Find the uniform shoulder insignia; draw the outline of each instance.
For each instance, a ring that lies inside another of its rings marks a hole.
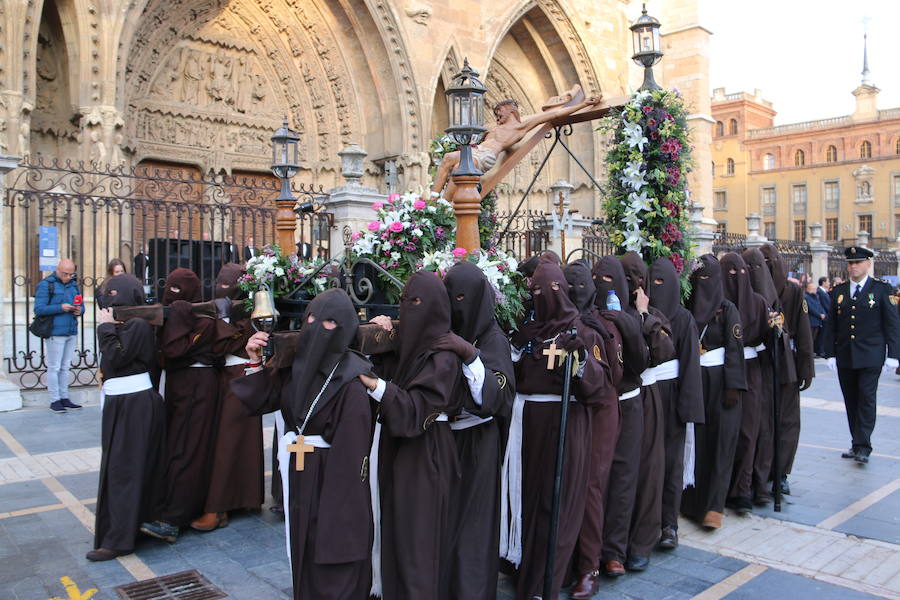
[[[736,324],[733,326],[732,333],[734,338],[737,339],[742,339],[742,329],[740,324]]]
[[[802,301],[802,308],[804,313],[808,313],[808,305],[806,300],[805,297]]]
[[[598,361],[602,361],[602,354],[600,349],[598,345],[594,345],[592,351],[594,358]]]
[[[898,304],[898,297],[894,295],[890,295],[889,298],[890,303],[895,306],[899,305]]]

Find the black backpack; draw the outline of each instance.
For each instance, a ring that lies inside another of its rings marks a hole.
[[[34,335],[43,339],[47,339],[51,337],[52,333],[54,315],[39,315],[34,317],[29,327],[29,331]],[[49,291],[49,296],[51,300],[54,293],[53,283],[48,281]]]

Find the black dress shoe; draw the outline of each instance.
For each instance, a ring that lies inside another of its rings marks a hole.
[[[753,504],[758,507],[763,507],[767,506],[772,503],[772,498],[770,494],[766,492],[756,493],[753,499]]]
[[[98,548],[90,551],[86,554],[86,558],[91,561],[96,562],[107,561],[112,560],[120,556],[131,554],[133,550],[114,550],[102,548]]]
[[[677,530],[674,527],[668,526],[662,529],[661,536],[657,546],[661,549],[670,550],[677,548],[678,542]]]
[[[753,505],[749,497],[733,497],[725,504],[739,515],[743,516],[752,513]]]
[[[847,451],[842,453],[841,456],[843,458],[852,459],[856,458],[857,454],[857,450],[854,448],[852,448]]]
[[[646,570],[649,565],[650,561],[649,557],[629,556],[625,563],[626,570],[630,571],[641,572]]]
[[[790,487],[786,476],[781,479],[780,485],[781,495],[791,495]]]
[[[858,452],[854,458],[856,462],[863,464],[865,464],[869,462],[869,457],[861,452]]]

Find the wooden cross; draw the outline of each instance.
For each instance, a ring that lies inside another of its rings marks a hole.
[[[555,367],[555,360],[557,356],[560,357],[560,364],[562,364],[565,351],[557,348],[557,347],[554,341],[547,349],[543,350],[543,355],[548,356],[547,370],[553,370]]]
[[[306,453],[310,453],[314,451],[315,447],[309,444],[306,444],[303,435],[297,437],[296,441],[286,447],[287,451],[296,454],[295,461],[295,471],[304,471],[304,458]]]

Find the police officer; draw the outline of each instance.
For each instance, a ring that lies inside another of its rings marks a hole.
[[[826,342],[825,351],[830,371],[837,370],[852,438],[852,447],[841,456],[854,459],[860,463],[867,463],[872,449],[870,439],[876,421],[876,393],[881,369],[896,369],[900,358],[900,314],[897,309],[895,297],[891,295],[891,286],[886,282],[868,275],[874,253],[865,247],[851,246],[844,250],[850,279],[833,288],[830,293],[832,300],[830,315],[825,324]]]

